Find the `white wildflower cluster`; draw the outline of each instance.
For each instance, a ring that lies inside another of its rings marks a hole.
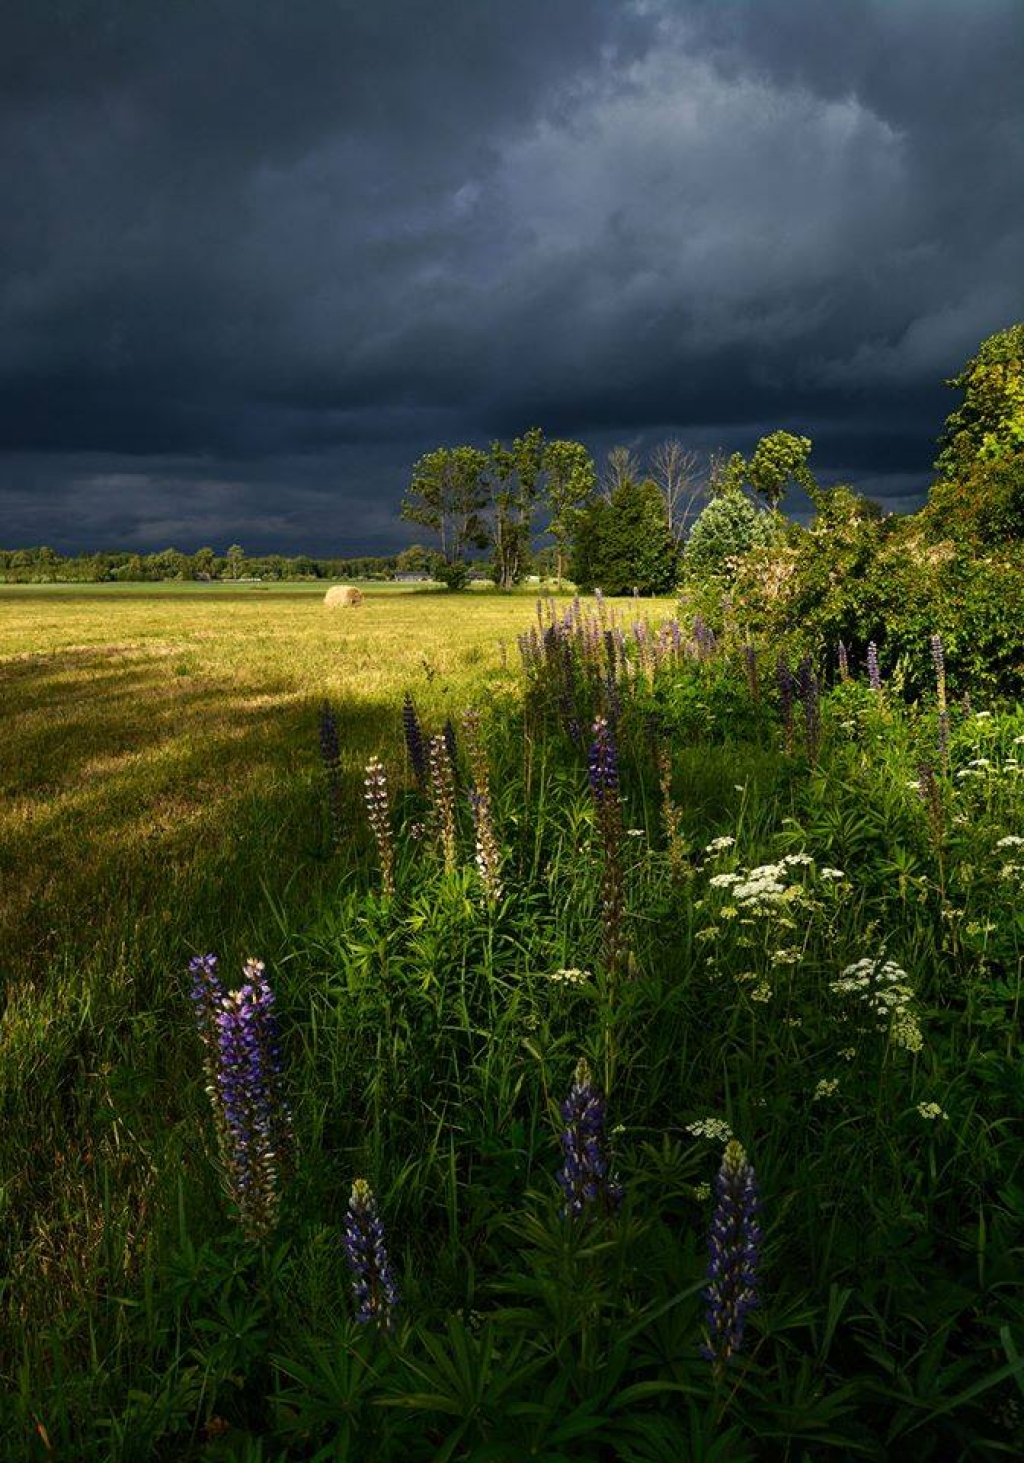
[[[974,777],[985,777],[993,765],[988,758],[981,757],[971,761],[956,773],[957,779],[964,780]]]
[[[832,1079],[823,1079],[818,1082],[816,1086],[812,1097],[812,1101],[816,1101],[828,1098],[834,1095],[839,1087],[839,1081],[836,1077]]]
[[[577,968],[564,968],[550,973],[549,978],[553,984],[577,986],[581,985],[591,978],[591,972]]]
[[[794,871],[806,868],[814,871],[814,859],[804,851],[785,855],[777,861],[746,869],[741,867],[733,871],[715,874],[709,880],[709,887],[729,891],[730,897],[741,905],[765,908],[779,905],[798,899],[804,892],[804,885],[791,879]],[[842,870],[831,868],[818,869],[818,877],[832,881],[842,880],[845,876]]]
[[[731,1139],[733,1135],[730,1125],[722,1119],[714,1117],[706,1117],[686,1125],[685,1130],[693,1136],[701,1138],[706,1138],[725,1143]]]
[[[944,1120],[948,1120],[948,1115],[936,1102],[922,1102],[917,1105],[917,1111],[921,1117],[929,1121]]]
[[[997,841],[995,847],[998,849],[1016,848],[1024,846],[1024,837],[1016,835],[1006,835]]]
[[[907,973],[893,961],[866,957],[845,968],[839,978],[830,982],[830,991],[841,996],[854,997],[875,1016],[881,1029],[888,1029],[892,1042],[910,1052],[919,1052],[923,1045],[923,1038],[918,1018],[913,1008],[914,992]]]
[[[731,836],[726,835],[714,838],[703,850],[706,854],[713,855],[726,851],[734,846],[735,842],[735,838]]]

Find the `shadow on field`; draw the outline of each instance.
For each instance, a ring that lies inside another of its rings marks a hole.
[[[53,970],[131,964],[133,981],[151,959],[178,959],[184,950],[258,938],[268,918],[267,895],[298,904],[365,842],[361,796],[364,761],[378,751],[401,773],[399,706],[366,698],[335,705],[340,740],[343,807],[353,846],[330,858],[316,700],[281,678],[252,684],[187,672],[163,651],[124,653],[112,667],[108,648],[36,660],[11,661],[1,670],[4,827],[0,849],[3,939],[0,966],[9,979],[37,983]]]

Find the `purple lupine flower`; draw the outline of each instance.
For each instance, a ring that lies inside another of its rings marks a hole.
[[[844,642],[840,639],[837,646],[839,674],[841,682],[847,682],[850,678],[848,651]]]
[[[716,1205],[709,1235],[708,1285],[705,1292],[707,1335],[704,1355],[715,1364],[716,1371],[724,1368],[741,1347],[747,1315],[756,1305],[761,1233],[758,1217],[760,1205],[755,1173],[741,1144],[733,1138],[727,1145],[716,1181]]]
[[[564,1124],[561,1138],[563,1165],[556,1175],[564,1196],[562,1216],[571,1219],[579,1218],[589,1206],[600,1203],[608,1212],[617,1208],[624,1193],[611,1171],[605,1124],[605,1107],[602,1095],[595,1085],[586,1058],[581,1058],[576,1067],[570,1093],[560,1107]]]
[[[571,638],[567,635],[562,641],[561,670],[559,697],[559,706],[562,723],[574,743],[579,744],[581,737],[581,730],[576,703],[576,668]]]
[[[273,994],[265,976],[262,962],[249,960],[244,965],[245,984],[223,998],[216,1016],[216,1064],[211,1093],[217,1115],[218,1134],[227,1191],[238,1208],[243,1230],[251,1239],[266,1240],[275,1225],[280,1202],[280,1168],[288,1163],[292,1141],[291,1116],[283,1091],[283,1067]]]
[[[224,987],[217,971],[218,957],[213,953],[193,957],[189,962],[188,971],[192,979],[191,994],[200,1033],[205,1045],[215,1044],[216,1032],[216,1014],[224,999]]]
[[[801,660],[797,673],[796,684],[797,694],[804,709],[807,755],[812,764],[817,760],[820,741],[820,704],[819,685],[810,655]]]
[[[384,1232],[373,1192],[366,1180],[358,1178],[353,1183],[346,1216],[344,1234],[344,1248],[350,1270],[357,1322],[364,1325],[372,1323],[384,1329],[390,1329],[399,1303],[399,1296],[387,1250]]]
[[[410,765],[417,783],[422,790],[426,785],[427,766],[421,725],[411,694],[407,691],[404,697],[402,712],[403,731]]]
[[[325,771],[330,814],[332,843],[336,849],[341,844],[342,830],[342,800],[340,770],[340,746],[336,719],[329,702],[324,701],[320,707],[319,728],[320,750]]]
[[[606,719],[598,717],[593,724],[593,741],[590,752],[588,772],[592,792],[598,808],[603,809],[611,801],[618,807],[619,785],[618,756],[613,735]]]
[[[874,641],[871,641],[867,648],[867,665],[869,684],[872,691],[880,693],[882,689],[877,647]]]
[[[602,854],[601,905],[604,954],[608,971],[613,972],[619,968],[626,954],[624,930],[626,912],[622,849],[623,836],[620,797],[618,755],[612,731],[607,720],[600,716],[593,724],[593,742],[589,754],[588,773],[595,809],[595,821]]]

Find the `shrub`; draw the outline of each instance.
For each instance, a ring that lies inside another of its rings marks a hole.
[[[694,523],[685,551],[684,564],[688,574],[729,576],[735,562],[751,550],[778,542],[784,535],[784,525],[777,514],[761,510],[741,491],[729,490],[711,500]]]

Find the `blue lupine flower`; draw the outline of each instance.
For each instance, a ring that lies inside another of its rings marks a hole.
[[[603,1097],[595,1085],[587,1061],[582,1057],[575,1068],[573,1084],[561,1110],[565,1126],[561,1138],[563,1165],[556,1176],[565,1196],[562,1212],[565,1218],[579,1218],[590,1205],[600,1203],[607,1209],[615,1209],[622,1200],[622,1189],[611,1173],[605,1126],[605,1110]]]
[[[362,1324],[374,1323],[388,1330],[392,1326],[394,1313],[399,1304],[399,1297],[387,1251],[384,1233],[373,1192],[365,1179],[357,1178],[353,1184],[345,1222],[344,1247],[351,1274],[357,1321]]]
[[[618,755],[613,735],[606,719],[598,716],[593,725],[593,741],[590,752],[588,770],[591,789],[596,803],[601,810],[611,802],[618,806],[619,786]]]
[[[716,1205],[709,1236],[708,1284],[705,1292],[706,1302],[707,1343],[703,1352],[718,1368],[723,1368],[741,1348],[747,1315],[756,1306],[761,1233],[758,1217],[760,1204],[755,1173],[741,1144],[733,1138],[727,1145],[716,1181]]]
[[[403,731],[410,764],[417,782],[421,789],[425,787],[427,772],[427,762],[421,726],[410,692],[406,692],[403,703],[402,714]]]
[[[207,993],[217,980],[212,956],[191,963],[201,1030],[207,1050],[207,1069],[226,1187],[238,1210],[243,1229],[250,1238],[266,1239],[276,1222],[280,1199],[278,1173],[291,1154],[291,1116],[283,1091],[283,1066],[273,996],[261,962],[249,960],[244,965],[245,983],[236,991],[218,996],[216,1007],[210,1012]]]

